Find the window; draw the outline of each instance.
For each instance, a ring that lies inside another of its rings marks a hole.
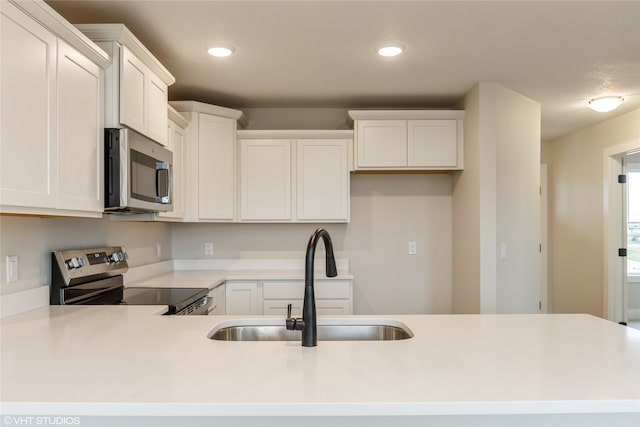
[[[640,164],[635,163],[628,165],[627,194],[628,205],[627,220],[627,274],[630,276],[640,276]]]

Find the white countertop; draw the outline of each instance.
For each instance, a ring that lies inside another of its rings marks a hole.
[[[126,283],[126,287],[186,287],[207,288],[212,289],[227,281],[260,280],[297,280],[304,281],[304,270],[269,270],[254,269],[250,270],[175,270],[136,281]],[[337,276],[329,279],[320,272],[316,272],[315,279],[316,284],[322,282],[322,280],[353,280],[353,275],[347,272],[339,271]]]
[[[160,316],[163,306],[50,306],[0,320],[2,336],[1,393],[3,414],[89,414],[225,416],[406,416],[514,414],[554,414],[615,413],[640,418],[640,331],[587,315],[457,315],[375,316],[400,321],[410,327],[416,336],[403,341],[320,342],[316,348],[302,348],[299,342],[223,342],[206,338],[216,324],[234,317],[210,316]]]

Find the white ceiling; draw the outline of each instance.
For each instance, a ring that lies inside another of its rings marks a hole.
[[[48,0],[49,4],[72,23],[123,22],[175,76],[178,82],[170,88],[170,100],[193,99],[233,108],[292,107],[376,108],[451,108],[480,81],[496,82],[542,103],[542,139],[550,140],[640,107],[640,1],[259,1],[160,1]],[[586,107],[587,99],[608,94],[623,95],[627,101],[612,113],[595,113]],[[374,47],[389,40],[398,41],[407,46],[406,52],[397,58],[383,58],[374,53]],[[207,56],[205,48],[216,41],[234,46],[237,52],[224,60]]]

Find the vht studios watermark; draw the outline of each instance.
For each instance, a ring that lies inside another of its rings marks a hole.
[[[2,417],[2,424],[5,426],[33,425],[50,426],[81,425],[80,417],[76,416],[30,416],[8,415]]]

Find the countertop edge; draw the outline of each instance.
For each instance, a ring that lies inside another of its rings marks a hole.
[[[600,414],[640,414],[640,400],[593,400],[525,401],[429,402],[255,402],[239,403],[233,402],[139,402],[134,403],[120,402],[0,402],[0,412],[5,415],[50,415],[107,416],[117,414],[127,416],[257,416],[318,417],[341,416],[412,416],[491,415]]]

